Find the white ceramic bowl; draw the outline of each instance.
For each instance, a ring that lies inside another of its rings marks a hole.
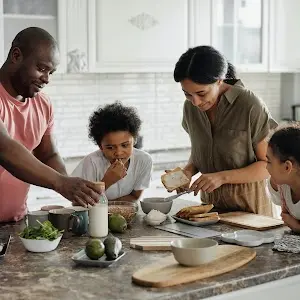
[[[62,235],[56,239],[52,241],[47,240],[43,240],[25,239],[20,237],[21,240],[24,246],[28,251],[33,252],[37,252],[39,253],[44,252],[48,252],[52,251],[56,249],[62,237]]]
[[[207,238],[199,239],[201,238],[184,238],[182,239],[175,240],[171,242],[171,247],[174,257],[179,264],[187,266],[196,266],[210,262],[216,258],[218,244],[215,240]]]
[[[152,198],[145,198],[140,201],[140,203],[142,210],[145,214],[147,214],[153,209],[157,210],[165,214],[168,214],[170,211],[173,203],[172,199],[171,201],[162,201],[165,199],[161,197],[154,197]]]

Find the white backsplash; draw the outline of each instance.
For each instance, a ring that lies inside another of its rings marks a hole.
[[[83,156],[95,150],[96,146],[89,140],[87,131],[88,119],[93,110],[99,106],[119,100],[124,104],[135,106],[138,110],[143,121],[142,132],[144,139],[144,150],[154,150],[189,147],[189,138],[181,127],[182,107],[185,98],[178,83],[174,82],[172,74],[165,73],[149,74],[55,74],[45,92],[50,96],[54,107],[55,119],[55,131],[58,147],[61,154],[65,158]],[[251,89],[265,101],[275,119],[279,119],[280,111],[280,74],[272,74],[264,73],[250,74],[246,73],[240,76],[247,88]]]

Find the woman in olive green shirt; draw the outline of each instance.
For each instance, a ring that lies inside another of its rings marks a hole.
[[[182,125],[191,138],[191,154],[188,165],[184,168],[189,178],[198,173],[199,177],[191,184],[190,188],[196,195],[200,190],[203,203],[213,203],[216,209],[227,211],[234,211],[238,210],[267,215],[272,215],[272,206],[266,192],[266,180],[269,176],[266,167],[266,157],[267,143],[266,138],[270,130],[276,127],[277,123],[272,119],[265,104],[252,92],[246,89],[240,80],[235,79],[234,67],[228,63],[222,54],[210,46],[201,46],[190,49],[182,55],[176,65],[174,72],[174,78],[176,82],[180,82],[183,91],[186,97],[184,108]]]

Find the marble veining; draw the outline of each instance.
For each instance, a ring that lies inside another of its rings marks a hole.
[[[120,261],[108,268],[92,268],[76,267],[71,259],[72,255],[84,247],[87,237],[76,237],[63,240],[55,251],[43,254],[30,253],[25,250],[17,235],[20,230],[20,224],[8,224],[0,225],[0,232],[10,232],[13,237],[7,254],[4,260],[0,261],[0,286],[1,300],[20,299],[41,299],[45,300],[60,299],[122,299],[127,300],[140,299],[176,299],[185,300],[202,299],[217,295],[300,274],[300,255],[273,251],[272,244],[265,244],[255,248],[257,253],[256,258],[246,265],[229,273],[183,285],[166,288],[147,288],[135,285],[131,281],[131,276],[135,271],[164,257],[168,256],[171,252],[152,252],[129,249],[129,238],[145,235],[172,235],[169,233],[155,229],[143,223],[143,213],[141,212],[129,230],[124,234],[117,235],[121,240],[126,254]],[[218,223],[208,227],[218,231],[231,232],[238,228]],[[175,200],[171,213],[177,211],[182,207],[195,204],[187,201]],[[285,229],[284,227],[271,231],[281,235]]]

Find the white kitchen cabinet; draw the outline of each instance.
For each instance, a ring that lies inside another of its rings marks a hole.
[[[188,32],[189,22],[189,1],[177,0],[161,0],[157,1],[149,0],[128,0],[124,1],[116,0],[89,0],[89,25],[88,29],[89,37],[89,72],[173,72],[175,64],[181,54],[187,50],[189,46],[189,36]]]
[[[228,60],[234,64],[239,72],[266,72],[268,69],[268,44],[269,0],[213,0],[212,5],[212,45],[224,54]]]
[[[300,19],[299,15],[300,11],[300,0],[270,0],[270,71],[277,72],[300,72],[300,36],[299,32],[300,28]]]
[[[65,9],[66,2],[62,0],[0,0],[0,35],[2,38],[2,42],[0,46],[0,61],[1,65],[5,60],[11,46],[12,41],[18,32],[28,27],[40,27],[48,31],[58,42],[61,54],[61,63],[58,70],[60,72],[64,72],[66,65],[66,58],[65,54],[66,42],[66,26],[64,25],[65,19],[66,7]]]

